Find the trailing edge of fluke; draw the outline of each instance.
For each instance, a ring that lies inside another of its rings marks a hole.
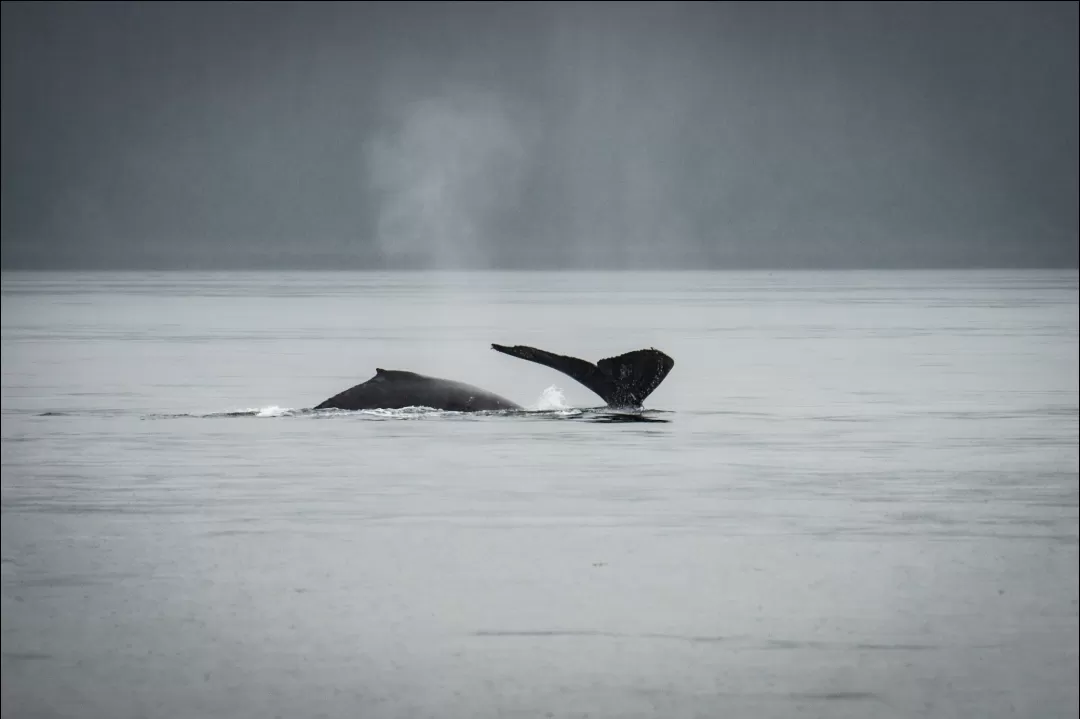
[[[522,345],[508,346],[493,344],[492,348],[498,352],[546,366],[563,373],[577,381],[601,397],[610,408],[640,408],[643,402],[664,380],[674,365],[674,359],[654,348],[637,350],[593,363],[577,358]],[[377,368],[375,376],[320,403],[315,409],[396,409],[419,406],[451,411],[474,411],[523,409],[519,404],[477,387],[456,381],[432,377],[406,371]]]

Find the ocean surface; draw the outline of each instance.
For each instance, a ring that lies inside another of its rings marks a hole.
[[[793,717],[1074,718],[1078,711],[1078,280],[1077,271],[518,273],[4,273],[2,284],[2,692],[4,717],[220,719],[438,717]],[[411,370],[479,385],[532,408],[526,412],[465,415],[431,411],[311,412],[320,401],[373,375],[376,367]],[[675,368],[637,416],[605,412],[588,390],[552,370],[493,352],[490,343],[531,345],[593,360],[652,345],[673,356]]]

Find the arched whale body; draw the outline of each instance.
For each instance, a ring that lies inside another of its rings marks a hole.
[[[469,411],[521,409],[520,405],[483,389],[460,382],[427,376],[407,371],[378,369],[374,377],[367,381],[344,391],[322,402],[315,409],[339,409],[352,410],[375,409],[399,409],[407,407],[428,407],[452,411]]]
[[[377,368],[375,376],[320,403],[315,409],[342,409],[346,410],[391,409],[419,406],[451,411],[482,411],[523,409],[519,404],[483,389],[461,382],[422,375],[412,372]],[[568,375],[601,397],[611,408],[637,408],[663,381],[674,365],[672,358],[655,348],[637,350],[594,363],[521,345],[509,346],[493,344],[492,348],[499,352],[547,366]]]

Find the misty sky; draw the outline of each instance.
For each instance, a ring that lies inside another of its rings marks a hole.
[[[12,267],[481,267],[954,267],[1078,265],[1078,3],[220,3],[5,3],[2,7],[2,266]]]

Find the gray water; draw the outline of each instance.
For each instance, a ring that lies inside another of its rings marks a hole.
[[[301,273],[3,274],[3,716],[7,717],[800,717],[1075,717],[1078,710],[1078,272],[943,272],[334,274]],[[649,422],[610,422],[587,390],[552,370],[491,352],[489,343],[526,344],[592,359],[655,345],[677,360],[671,375],[647,402]],[[373,374],[376,367],[411,370],[475,383],[537,410],[509,415],[451,415],[421,410],[359,413],[302,411]]]

